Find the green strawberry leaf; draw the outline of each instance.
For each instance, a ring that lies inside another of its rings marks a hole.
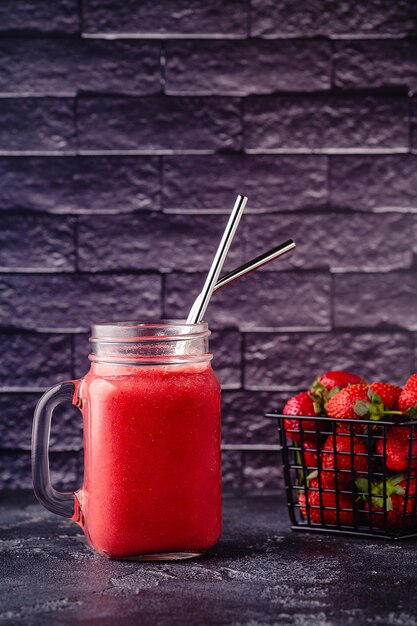
[[[307,479],[307,484],[312,480],[318,477],[318,470],[314,470],[307,476],[306,481]]]
[[[363,417],[367,416],[369,414],[371,406],[369,402],[362,400],[358,400],[354,405],[354,411],[358,416]]]
[[[313,402],[313,407],[315,412],[320,415],[321,414],[324,412],[322,402],[316,399],[314,399]]]
[[[399,485],[404,479],[403,473],[387,478],[385,486],[385,498],[384,495],[384,482],[373,483],[371,486],[371,501],[373,506],[379,508],[384,508],[384,501],[385,499],[387,512],[392,511],[393,510],[392,495],[404,495],[405,489]],[[358,490],[363,493],[359,496],[364,500],[368,500],[369,484],[368,480],[365,478],[360,478],[355,481]]]
[[[392,498],[388,496],[386,502],[386,508],[387,512],[388,512],[392,511],[393,507],[392,502]]]
[[[402,474],[398,474],[398,475],[391,477],[388,482],[393,486],[397,485],[403,481],[404,479],[404,475]]]
[[[368,489],[369,481],[365,478],[358,478],[355,482],[357,489],[364,494],[368,493]]]
[[[342,387],[336,386],[334,387],[328,391],[328,399],[330,399],[330,398],[338,393],[342,390]]]
[[[384,496],[382,495],[374,495],[371,497],[372,503],[375,507],[382,508],[384,507]],[[385,499],[386,501],[386,508],[387,512],[392,510],[393,507],[391,498],[387,490],[387,494]]]
[[[409,409],[404,413],[413,420],[417,420],[417,402],[416,404],[409,408]]]
[[[368,389],[368,396],[371,400],[370,413],[370,419],[376,421],[377,421],[383,418],[385,414],[385,409],[384,405],[380,396],[372,391],[372,389]]]
[[[312,387],[308,394],[313,403],[314,411],[319,415],[325,414],[325,408],[324,410],[325,402],[325,398],[326,390],[319,382],[315,383]],[[313,386],[316,385],[316,390]]]
[[[319,380],[317,377],[311,387],[311,391],[314,392],[319,392],[321,395],[325,390],[326,389]]]

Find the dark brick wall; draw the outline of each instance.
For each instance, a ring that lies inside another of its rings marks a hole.
[[[223,384],[224,484],[235,486],[276,486],[280,481],[275,428],[263,415],[265,409],[281,406],[290,393],[307,386],[319,370],[350,367],[366,376],[401,382],[417,365],[417,275],[414,255],[417,251],[417,99],[417,11],[415,0],[339,0],[140,0],[3,0],[0,4],[0,396],[0,484],[7,487],[30,486],[29,457],[31,421],[35,402],[43,390],[59,380],[82,375],[87,368],[88,328],[94,319],[155,318],[185,315],[201,285],[237,192],[249,195],[249,205],[226,263],[229,269],[290,236],[299,244],[295,253],[215,296],[207,316],[213,331],[214,362]],[[53,428],[51,461],[57,481],[67,486],[79,482],[82,471],[81,422],[76,409],[58,409]]]

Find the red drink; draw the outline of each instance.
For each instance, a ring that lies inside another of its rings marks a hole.
[[[91,546],[99,552],[111,557],[182,552],[200,553],[216,544],[221,531],[220,444],[220,403],[219,384],[209,363],[181,365],[129,366],[94,363],[81,385],[80,395],[83,406],[90,407],[85,413],[85,471],[84,484],[80,494],[85,533]]]
[[[45,393],[35,412],[33,443],[33,472],[35,493],[44,506],[56,513],[71,518],[82,527],[91,546],[100,553],[113,558],[148,559],[187,558],[201,553],[216,544],[221,531],[220,386],[211,366],[211,355],[208,351],[208,332],[206,323],[190,324],[164,322],[159,324],[114,324],[93,326],[90,372],[80,381],[67,381]],[[82,410],[84,421],[84,480],[81,489],[75,493],[57,493],[50,484],[47,452],[51,417],[55,406],[69,399]]]

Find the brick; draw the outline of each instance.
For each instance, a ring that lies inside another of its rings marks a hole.
[[[348,208],[358,210],[386,210],[417,211],[417,156],[411,155],[356,155],[354,156],[335,156],[330,158],[330,205],[339,208]]]
[[[308,389],[318,374],[329,370],[344,369],[357,373],[370,381],[381,380],[402,384],[409,375],[412,361],[412,346],[409,333],[401,332],[336,332],[330,333],[250,333],[245,336],[245,388],[253,390],[265,390],[294,389],[294,393],[288,393],[287,399],[297,391]],[[283,409],[284,401],[281,405],[273,408]],[[352,299],[351,293],[346,287],[346,291]]]
[[[246,212],[258,209],[287,211],[324,206],[327,200],[327,157],[320,155],[262,155],[221,154],[213,156],[163,156],[163,206],[168,209],[187,210],[212,210],[229,212],[237,192],[244,193],[249,199]]]
[[[68,98],[7,98],[0,100],[0,152],[25,152],[29,151],[58,152],[73,150],[76,145],[73,100]]]
[[[244,258],[249,259],[287,239],[293,238],[297,245],[296,249],[287,255],[263,267],[264,271],[287,270],[292,268],[313,269],[327,268],[336,271],[385,271],[402,268],[409,268],[412,264],[412,247],[411,216],[397,213],[372,214],[327,212],[319,214],[307,213],[293,215],[289,214],[272,214],[246,215],[242,225],[244,240]],[[361,242],[358,246],[358,236]]]
[[[241,488],[243,481],[243,453],[239,450],[222,450],[222,482],[223,488]]]
[[[415,6],[413,0],[400,0],[394,3],[389,0],[368,0],[360,5],[351,0],[340,1],[335,3],[331,0],[311,0],[295,3],[290,0],[285,0],[278,2],[274,0],[252,0],[251,11],[252,35],[276,36],[301,35],[309,36],[318,35],[361,35],[365,36],[386,35],[398,35],[403,36],[407,33],[415,33],[416,25]]]
[[[88,150],[214,150],[222,148],[239,148],[241,140],[241,127],[239,103],[237,99],[189,97],[150,96],[141,98],[137,97],[125,98],[81,98],[78,103],[78,112],[77,116],[81,149]]]
[[[241,384],[242,354],[240,333],[234,329],[224,329],[217,331],[213,331],[209,341],[209,347],[214,357],[212,364],[215,372],[223,386],[229,389],[234,388],[239,388]],[[89,368],[89,362],[88,357],[90,350],[89,339],[89,334],[77,334],[75,337],[75,376],[78,377],[85,375]]]
[[[246,35],[247,12],[246,4],[238,0],[215,0],[208,3],[204,0],[195,0],[191,3],[187,0],[161,0],[157,3],[147,0],[143,0],[139,3],[134,0],[126,0],[122,3],[115,0],[84,0],[83,5],[84,29],[87,33],[138,33],[155,35],[160,34],[189,34],[207,37],[218,34],[240,36]]]
[[[83,333],[74,335],[73,334],[74,348],[74,376],[77,378],[82,378],[88,371],[90,366],[90,362],[88,359],[88,355],[90,354],[89,333]]]
[[[358,326],[400,328],[417,330],[417,322],[415,302],[415,296],[417,289],[417,274],[410,272],[391,272],[386,274],[363,274],[355,273],[335,276],[334,289],[334,313],[335,325],[339,327],[354,327]]]
[[[222,387],[229,389],[234,388],[239,388],[241,384],[242,356],[241,335],[237,330],[233,329],[223,329],[225,330],[213,331],[209,341],[209,347],[214,357],[212,365],[220,381]]]
[[[35,33],[75,33],[79,31],[80,27],[78,5],[77,0],[35,0],[20,0],[17,2],[14,0],[3,0],[0,4],[0,31],[12,33],[26,32]]]
[[[31,434],[34,411],[41,394],[37,393],[0,393],[0,440],[2,449],[12,449],[31,450]],[[71,404],[59,405],[54,411],[51,431],[50,448],[53,451],[78,450],[82,448],[83,443],[82,434],[82,417],[80,411]]]
[[[243,482],[244,488],[255,489],[282,489],[284,485],[281,462],[281,457],[278,451],[244,451]]]
[[[0,214],[0,270],[25,271],[31,270],[68,271],[75,269],[74,220],[69,218],[60,218],[41,216],[10,214]]]
[[[77,39],[26,39],[4,38],[0,43],[0,93],[43,94],[74,96],[80,91],[85,91],[142,94],[158,93],[161,89],[161,71],[160,64],[161,46],[160,42],[144,41],[108,41]]]
[[[351,96],[339,95],[297,96],[259,96],[249,97],[245,102],[244,125],[244,147],[250,150],[282,151],[287,150],[341,151],[377,151],[383,149],[407,149],[409,145],[408,103],[406,98],[386,96]]]
[[[0,157],[0,183],[2,191],[0,198],[0,209],[16,208],[63,213],[75,213],[102,212],[113,213],[138,210],[159,209],[160,203],[159,192],[159,158],[139,156],[57,156],[34,157]]]
[[[227,221],[226,216],[220,218],[204,215],[183,216],[147,212],[125,215],[102,217],[98,220],[95,216],[80,218],[78,240],[80,269],[88,271],[131,269],[168,271],[182,267],[190,271],[204,271],[210,266]],[[237,232],[228,256],[227,264],[230,270],[242,263],[242,254],[241,233]]]
[[[413,91],[417,91],[417,42],[413,40],[386,40],[382,43],[378,41],[362,41],[336,42],[336,52],[334,56],[335,70],[335,86],[343,88],[361,88],[404,87]]]
[[[29,451],[27,452],[2,452],[0,455],[0,489],[32,489],[32,481],[30,455]],[[58,489],[71,491],[80,487],[81,483],[80,460],[76,453],[61,452],[59,453],[51,453],[50,457],[51,477],[52,484]]]
[[[259,392],[238,390],[240,391],[222,391],[222,439],[225,444],[255,444],[274,445],[279,444],[277,422],[264,416],[266,411],[278,409],[282,407],[288,397],[289,392]]]
[[[316,272],[280,272],[255,273],[233,284],[213,296],[207,311],[206,318],[212,328],[238,326],[241,330],[258,328],[307,327],[318,327],[330,325],[330,278],[328,274]],[[174,272],[166,277],[165,316],[172,318],[184,316],[184,311],[188,311],[205,278],[202,274],[183,274]]]
[[[0,278],[0,292],[3,303],[0,309],[0,324],[4,325],[12,323],[18,328],[33,329],[45,331],[52,329],[67,329],[76,332],[87,330],[95,321],[121,321],[141,318],[155,320],[161,317],[160,301],[161,279],[156,275],[135,275],[123,274],[101,275],[55,275],[39,275],[8,275]]]
[[[167,43],[165,76],[167,93],[178,94],[221,94],[244,95],[255,93],[272,93],[278,91],[309,91],[330,89],[331,53],[329,41],[306,41],[288,40],[272,41],[251,39],[242,41],[172,41]]]
[[[2,357],[0,364],[0,389],[15,388],[48,387],[71,378],[71,341],[69,335],[33,334],[10,334],[0,333],[0,345]]]

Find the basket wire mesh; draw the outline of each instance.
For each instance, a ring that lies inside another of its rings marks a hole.
[[[289,516],[294,530],[338,533],[394,539],[417,537],[417,453],[417,422],[405,422],[397,423],[359,419],[337,419],[326,417],[289,416],[270,411],[266,416],[277,420],[282,451],[282,461]],[[402,434],[407,442],[408,449],[402,471],[391,471],[387,469],[387,437],[393,427],[404,430]],[[390,485],[395,482],[397,491],[392,494]],[[338,449],[343,440],[343,450]]]

